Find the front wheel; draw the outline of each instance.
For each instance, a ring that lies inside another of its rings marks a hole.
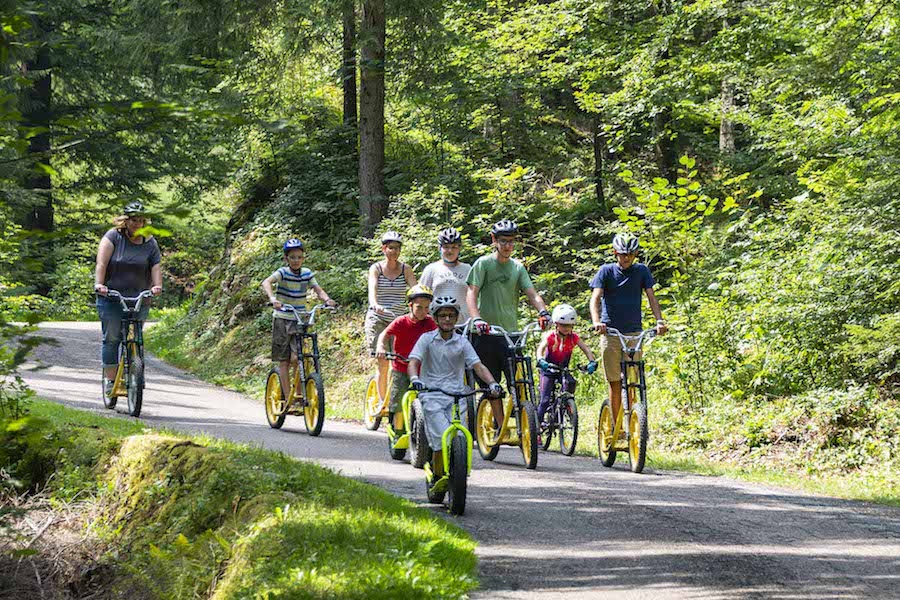
[[[450,479],[448,491],[450,508],[450,513],[456,515],[463,515],[465,510],[467,487],[468,466],[467,461],[467,451],[465,438],[457,433],[453,438],[451,443],[449,461],[449,473]]]
[[[274,368],[270,372],[266,381],[265,396],[264,402],[267,421],[271,428],[279,429],[283,426],[286,416],[286,408],[278,370]]]
[[[598,430],[598,453],[602,464],[606,467],[611,467],[615,462],[616,458],[615,441],[613,437],[613,433],[614,421],[612,416],[612,412],[609,400],[607,399],[602,403],[599,415]]]
[[[369,382],[367,388],[364,403],[364,420],[366,428],[371,431],[375,431],[379,428],[381,421],[380,413],[381,403],[378,393],[376,377],[372,377]]]
[[[136,345],[132,345],[129,351],[131,355],[131,365],[128,371],[127,386],[127,394],[128,414],[134,417],[139,417],[141,411],[144,387],[144,361]]]
[[[479,402],[477,407],[475,423],[476,427],[476,437],[478,441],[478,449],[481,456],[484,460],[493,461],[496,457],[499,451],[499,444],[492,446],[491,444],[495,440],[497,432],[497,428],[494,417],[493,409],[489,398],[483,397]]]
[[[425,419],[421,399],[414,400],[410,409],[410,421],[409,425],[410,437],[410,447],[411,463],[415,468],[422,469],[427,461],[431,451],[427,442],[425,427]]]
[[[558,431],[561,453],[567,456],[572,456],[575,450],[578,434],[578,416],[577,407],[574,397],[568,395],[561,398],[559,408],[562,422]]]
[[[636,473],[641,473],[645,465],[648,437],[648,420],[647,407],[644,402],[638,402],[633,406],[629,421],[629,458],[631,470]]]
[[[533,404],[529,401],[524,401],[521,406],[520,419],[521,434],[520,439],[522,455],[527,469],[536,469],[538,460],[538,430],[536,410]]]
[[[324,423],[325,415],[325,400],[324,385],[321,374],[317,373],[312,373],[306,383],[306,390],[307,400],[306,405],[303,410],[304,416],[304,420],[307,431],[310,436],[318,436],[321,432]]]

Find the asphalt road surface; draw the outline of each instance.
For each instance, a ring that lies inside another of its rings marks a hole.
[[[518,448],[504,447],[494,463],[475,457],[465,517],[447,517],[468,530],[477,541],[482,586],[475,598],[540,598],[772,599],[900,598],[900,509],[811,495],[725,479],[649,470],[638,476],[622,466],[606,470],[594,459],[541,452],[537,471],[525,470]],[[207,383],[149,356],[142,420],[149,425],[209,434],[278,450],[337,470],[345,475],[377,485],[443,515],[443,508],[426,504],[422,471],[388,458],[385,432],[368,432],[360,425],[327,420],[320,438],[307,437],[300,417],[289,416],[282,431],[269,429],[260,403]],[[57,339],[60,345],[41,347],[24,370],[24,379],[39,395],[77,408],[106,413],[99,398],[99,323],[48,323],[40,332]],[[28,371],[38,363],[47,368]]]

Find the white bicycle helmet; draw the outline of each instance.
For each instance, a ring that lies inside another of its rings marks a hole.
[[[451,296],[442,296],[436,298],[431,302],[430,309],[432,316],[436,316],[437,312],[442,308],[453,308],[458,315],[460,311],[460,306],[457,300]]]
[[[400,234],[395,231],[387,231],[382,235],[381,242],[382,245],[392,242],[402,243],[402,238]]]
[[[617,234],[614,238],[612,244],[615,251],[621,254],[629,254],[637,252],[639,248],[639,238],[629,233],[624,233],[622,234]]]
[[[491,234],[495,236],[500,235],[518,235],[518,227],[516,223],[508,219],[502,219],[494,224],[491,228]]]
[[[574,325],[577,318],[576,310],[570,305],[566,304],[560,304],[553,309],[552,316],[553,323],[564,325]]]

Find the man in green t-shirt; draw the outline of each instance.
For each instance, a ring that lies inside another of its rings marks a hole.
[[[466,300],[470,315],[474,320],[473,329],[479,334],[473,342],[476,353],[498,383],[503,372],[508,384],[514,379],[514,373],[505,373],[506,361],[511,352],[502,336],[486,335],[491,325],[498,325],[509,332],[518,330],[518,305],[520,293],[524,292],[532,306],[539,311],[539,321],[542,329],[549,325],[550,315],[543,300],[536,290],[525,268],[519,261],[512,258],[518,233],[518,226],[506,218],[492,225],[491,236],[494,253],[477,259],[467,277],[468,290]],[[503,409],[501,399],[491,399],[492,408],[498,424],[503,423]]]

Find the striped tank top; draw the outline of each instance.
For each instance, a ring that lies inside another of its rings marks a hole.
[[[376,302],[381,306],[391,310],[399,316],[401,316],[407,312],[406,307],[406,293],[408,289],[405,277],[405,263],[400,263],[401,268],[400,273],[396,278],[392,279],[388,278],[383,271],[380,262],[377,266],[378,270],[378,275],[376,291]],[[396,317],[383,315],[377,315],[379,321],[389,323]]]

